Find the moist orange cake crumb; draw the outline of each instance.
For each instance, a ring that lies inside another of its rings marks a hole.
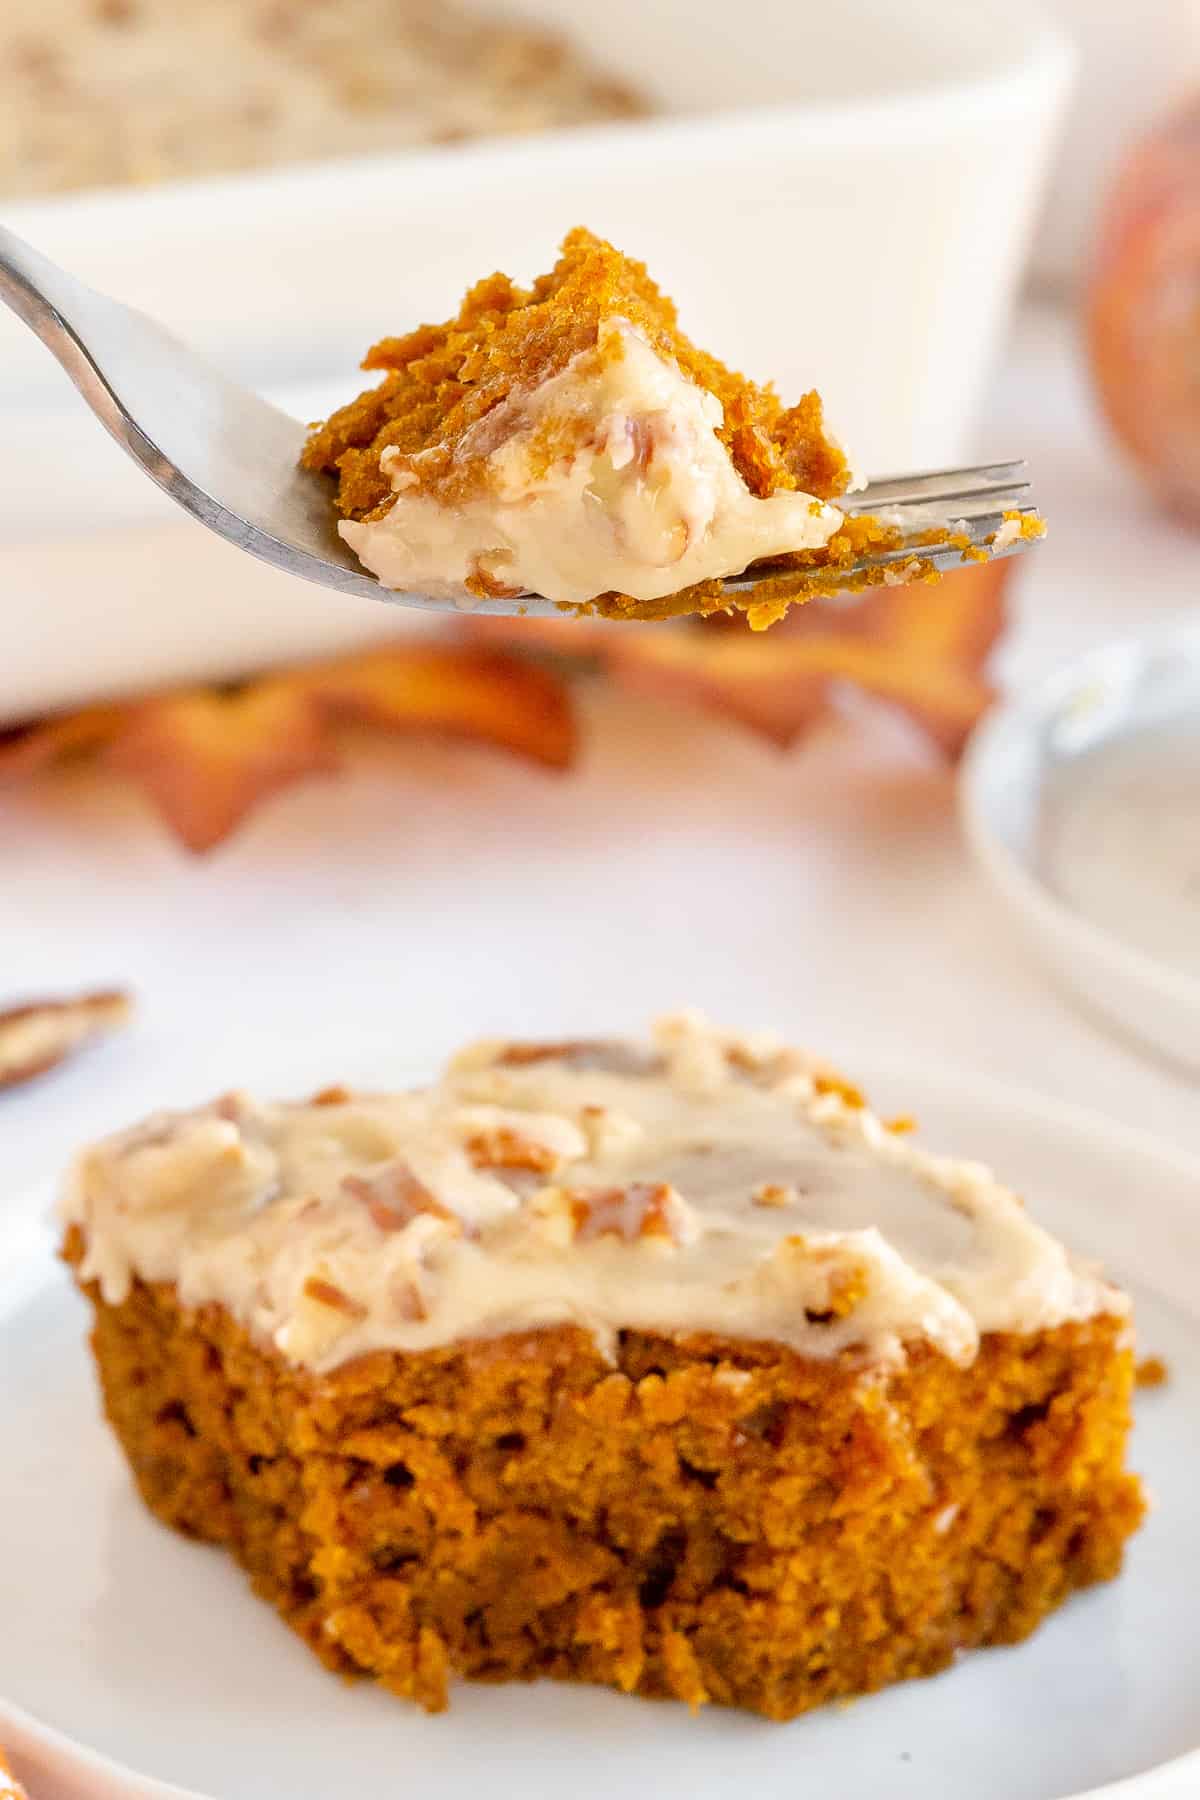
[[[362,518],[391,502],[392,488],[380,469],[380,455],[391,448],[409,457],[425,453],[418,469],[422,485],[453,499],[482,475],[477,463],[455,464],[450,446],[514,390],[536,388],[580,353],[596,348],[601,322],[617,316],[642,333],[658,354],[670,357],[691,380],[720,400],[723,416],[716,430],[743,481],[758,497],[800,488],[828,500],[844,491],[850,478],[845,454],[826,434],[820,396],[811,391],[787,409],[773,390],[748,380],[696,346],[679,330],[675,304],[654,284],[645,267],[582,227],[569,232],[555,267],[526,290],[498,272],[473,286],[455,319],[379,341],[364,358],[363,369],[385,371],[385,379],[314,428],[304,452],[304,465],[338,475],[337,509],[347,517]],[[545,462],[554,448],[543,442]]]
[[[147,1506],[169,1526],[229,1549],[265,1597],[328,1665],[440,1710],[451,1680],[576,1679],[644,1695],[746,1707],[775,1720],[947,1666],[964,1649],[1022,1639],[1075,1589],[1115,1575],[1144,1508],[1140,1486],[1123,1464],[1134,1369],[1128,1302],[1045,1233],[983,1169],[932,1157],[885,1125],[819,1062],[767,1040],[732,1038],[690,1019],[664,1021],[649,1044],[486,1044],[463,1054],[436,1088],[392,1097],[327,1090],[312,1103],[270,1106],[233,1094],[193,1113],[157,1116],[84,1154],[65,1199],[65,1254],[95,1310],[92,1340],[106,1408]]]

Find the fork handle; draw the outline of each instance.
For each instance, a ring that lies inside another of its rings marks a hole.
[[[66,272],[4,226],[0,225],[0,298],[53,353],[78,385],[80,362],[96,372],[68,317],[82,286]]]
[[[119,399],[86,346],[81,330],[89,312],[113,315],[126,311],[91,289],[4,226],[0,225],[0,298],[54,356],[110,435],[161,484],[161,454],[142,432]]]

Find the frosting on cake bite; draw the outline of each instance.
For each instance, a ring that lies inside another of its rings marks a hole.
[[[703,581],[740,573],[755,560],[824,547],[844,520],[838,507],[803,491],[782,491],[761,497],[751,493],[720,436],[723,405],[624,318],[601,320],[596,346],[577,353],[562,370],[531,389],[517,389],[466,431],[452,448],[450,474],[459,473],[458,493],[440,454],[384,449],[379,464],[395,496],[379,516],[339,522],[339,533],[383,585],[470,605],[482,592],[512,597],[527,591],[577,605],[614,591],[640,601],[657,600]],[[439,492],[422,485],[423,470],[433,459],[438,469]]]

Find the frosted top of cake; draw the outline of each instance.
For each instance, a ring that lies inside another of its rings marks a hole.
[[[1037,1330],[1127,1308],[1127,1301],[1032,1221],[1017,1198],[977,1164],[934,1157],[872,1115],[855,1091],[815,1059],[767,1038],[730,1036],[687,1014],[658,1022],[649,1043],[477,1044],[459,1055],[436,1086],[388,1096],[332,1089],[304,1103],[265,1103],[235,1092],[195,1111],[159,1114],[84,1151],[62,1198],[63,1217],[85,1233],[83,1275],[120,1303],[134,1278],[174,1283],[184,1305],[217,1302],[291,1362],[321,1371],[374,1349],[418,1350],[482,1335],[577,1323],[608,1352],[622,1327],[777,1341],[808,1355],[894,1360],[922,1340],[960,1364],[972,1360],[982,1332]]]

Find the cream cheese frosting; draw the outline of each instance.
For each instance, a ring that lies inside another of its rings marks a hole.
[[[380,518],[339,523],[340,535],[384,586],[471,604],[468,579],[481,577],[496,590],[536,593],[564,603],[582,604],[611,591],[650,602],[701,581],[739,573],[759,558],[824,546],[843,520],[841,510],[804,492],[752,495],[717,433],[724,415],[718,398],[691,380],[627,321],[615,317],[601,323],[597,348],[578,353],[561,371],[534,388],[510,396],[465,432],[453,452],[459,464],[483,462],[485,478],[467,498],[452,505],[420,488],[420,459],[385,451],[380,464],[396,495]],[[573,424],[572,447],[546,466],[539,451],[548,430],[566,419]]]
[[[81,1274],[119,1304],[135,1279],[173,1283],[186,1306],[216,1302],[289,1361],[322,1372],[371,1349],[413,1350],[565,1322],[583,1327],[607,1354],[622,1328],[774,1341],[819,1358],[853,1350],[866,1362],[899,1360],[918,1341],[965,1365],[987,1331],[1031,1332],[1102,1313],[1125,1313],[1128,1302],[1030,1218],[1019,1200],[980,1165],[933,1156],[885,1125],[815,1059],[768,1038],[738,1038],[685,1014],[658,1022],[649,1044],[587,1042],[547,1046],[488,1041],[460,1054],[435,1086],[387,1096],[331,1090],[305,1103],[263,1103],[237,1092],[191,1112],[161,1113],[84,1151],[74,1166],[61,1201],[64,1220],[81,1228],[86,1248]]]

